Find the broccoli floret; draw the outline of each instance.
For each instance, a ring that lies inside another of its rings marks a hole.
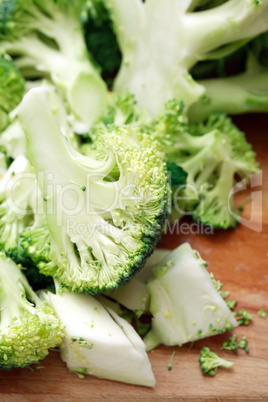
[[[237,323],[228,307],[220,295],[216,290],[208,272],[205,268],[207,264],[202,259],[196,251],[195,252],[187,242],[171,252],[153,268],[153,272],[147,283],[150,295],[150,310],[153,316],[152,323],[152,331],[145,338],[145,343],[148,349],[152,344],[152,337],[158,339],[158,344],[161,343],[168,346],[182,344],[209,336],[220,334],[237,326]]]
[[[161,231],[169,211],[169,193],[165,157],[159,145],[147,135],[140,132],[138,128],[124,127],[112,128],[110,132],[104,131],[100,134],[90,157],[85,157],[74,150],[61,133],[50,107],[46,88],[33,89],[25,96],[21,108],[21,117],[26,134],[27,152],[31,163],[38,175],[38,182],[42,195],[47,222],[51,239],[50,254],[50,263],[45,263],[40,259],[39,268],[42,273],[58,278],[62,285],[74,292],[88,292],[93,294],[116,287],[130,279],[144,264],[147,258],[152,252],[161,235]]]
[[[262,309],[258,311],[258,315],[263,318],[266,318],[267,314],[265,310]]]
[[[86,4],[85,0],[70,1],[66,0],[49,0],[45,1],[39,0],[3,0],[0,4],[0,50],[16,57],[16,64],[26,78],[50,77],[66,98],[71,111],[77,122],[76,131],[86,132],[91,124],[99,117],[105,107],[107,90],[104,82],[100,77],[95,65],[89,58],[85,44],[80,16]]]
[[[217,373],[218,367],[223,367],[228,368],[232,366],[233,362],[228,361],[219,357],[216,353],[212,352],[208,347],[204,347],[201,351],[200,354],[199,363],[200,361],[201,370],[203,374],[207,374],[213,376]]]
[[[128,0],[103,0],[111,14],[115,30],[122,55],[122,63],[114,85],[114,90],[120,92],[130,90],[135,96],[139,104],[147,109],[155,116],[160,112],[167,101],[173,98],[178,98],[183,100],[187,106],[191,105],[204,94],[205,88],[193,79],[189,72],[192,67],[199,61],[215,57],[219,58],[233,50],[234,46],[242,46],[246,40],[266,31],[268,27],[267,16],[268,5],[266,1],[256,3],[256,1],[234,0],[216,3],[213,8],[209,8],[201,12],[196,12],[190,8],[201,2],[194,2],[190,0],[178,1]]]
[[[64,293],[61,295],[48,292],[41,294],[54,310],[66,329],[66,334],[60,347],[61,357],[66,364],[70,371],[79,373],[92,375],[113,380],[154,387],[155,381],[148,357],[145,350],[145,346],[141,339],[130,324],[111,309],[90,295]]]
[[[243,133],[236,127],[226,115],[220,114],[212,115],[205,124],[195,125],[190,124],[184,114],[183,104],[176,100],[172,100],[167,103],[165,108],[156,121],[152,134],[161,144],[169,160],[182,168],[187,173],[186,186],[181,185],[173,190],[174,211],[182,214],[191,213],[194,218],[215,228],[224,228],[235,227],[239,221],[240,211],[235,210],[232,191],[235,181],[235,175],[248,179],[250,175],[259,171],[255,156]]]
[[[8,125],[9,121],[9,113],[19,104],[22,99],[24,92],[25,82],[14,63],[10,60],[0,56],[0,132]],[[1,31],[1,16],[0,18],[0,33]],[[1,3],[0,6],[1,9]]]
[[[0,368],[5,369],[10,369],[13,367],[23,367],[37,362],[45,357],[48,353],[50,348],[53,348],[60,344],[64,335],[64,330],[58,319],[51,308],[49,307],[47,302],[42,302],[33,291],[19,267],[12,260],[5,258],[3,254],[0,255],[0,277],[1,299],[0,336]]]

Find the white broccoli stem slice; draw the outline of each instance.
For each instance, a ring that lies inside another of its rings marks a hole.
[[[153,315],[152,326],[152,332],[145,337],[145,344],[150,348],[152,341],[152,337],[157,338],[158,342],[169,346],[182,344],[209,336],[214,335],[238,325],[232,313],[227,306],[224,300],[216,290],[208,272],[205,268],[206,264],[192,248],[187,242],[173,251],[162,261],[160,266],[156,266],[152,276],[147,285],[150,293],[151,299],[150,309]]]
[[[268,112],[268,71],[263,71],[250,74],[249,73],[245,73],[231,77],[202,80],[199,82],[206,88],[205,96],[196,103],[191,106],[188,112],[189,119],[194,122],[203,121],[212,113],[217,112],[224,112],[231,115],[252,112]]]
[[[170,251],[168,250],[157,248],[154,252],[148,259],[145,265],[129,283],[118,288],[110,291],[105,292],[105,295],[114,300],[118,302],[125,307],[133,311],[137,311],[148,312],[150,299],[149,292],[146,283],[152,273],[152,268],[156,266]]]
[[[193,80],[189,71],[198,60],[206,58],[208,53],[224,45],[251,37],[267,30],[268,24],[266,16],[267,8],[267,1],[256,6],[253,1],[231,0],[224,4],[209,10],[197,13],[186,11],[192,2],[176,0],[148,0],[143,3],[141,0],[134,0],[126,5],[124,0],[104,0],[110,11],[123,55],[121,67],[115,81],[114,90],[120,92],[127,90],[134,94],[140,106],[144,107],[155,116],[162,110],[165,103],[169,100],[175,98],[183,100],[186,106],[190,106],[204,94],[205,88]]]
[[[152,387],[155,385],[155,381],[149,360],[145,350],[145,346],[143,342],[132,326],[110,309],[105,307],[93,297],[89,295],[83,295],[63,293],[62,295],[55,295],[51,293],[47,293],[45,297],[56,313],[61,322],[65,327],[66,335],[60,348],[62,359],[70,370],[82,374],[87,374],[102,378],[134,384]]]

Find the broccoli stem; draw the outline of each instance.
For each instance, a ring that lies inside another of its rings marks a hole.
[[[267,30],[268,25],[266,15],[268,7],[268,3],[262,3],[262,7],[256,7],[253,1],[237,0],[230,0],[220,6],[206,11],[195,13],[186,14],[185,19],[184,27],[187,44],[186,46],[189,50],[187,58],[187,62],[188,68],[192,67],[195,62],[214,49],[218,48],[229,43],[256,36],[261,33]]]
[[[144,2],[137,0],[126,3],[124,0],[104,0],[111,14],[123,56],[123,60],[119,73],[116,78],[114,87],[115,91],[122,92],[128,90],[135,95],[138,103],[156,116],[168,100],[175,98],[183,100],[187,107],[194,103],[204,94],[205,88],[192,78],[189,71],[198,60],[209,58],[211,51],[216,50],[219,58],[222,54],[226,54],[225,46],[236,43],[239,48],[246,40],[267,30],[268,25],[266,15],[268,6],[267,2],[256,5],[254,1],[236,0],[230,0],[203,12],[189,12],[192,2],[175,0],[166,1],[162,0],[148,0]],[[229,46],[227,54],[233,47]]]
[[[268,112],[268,71],[262,71],[251,74],[247,73],[240,74],[232,77],[210,79],[199,81],[200,84],[206,88],[206,95],[190,107],[188,114],[191,121],[196,122],[204,120],[213,112],[224,112],[228,114],[238,114],[252,112]]]
[[[26,294],[30,299],[36,306],[41,304],[40,301],[29,285],[27,281],[23,276],[18,269],[14,269],[13,264],[6,265],[1,258],[0,271],[0,275],[2,286],[4,286],[5,292],[2,297],[1,304],[0,327],[0,331],[6,328],[12,324],[14,317],[19,318],[24,311],[28,311],[29,313],[34,314],[35,312],[35,307],[28,302],[25,296]]]

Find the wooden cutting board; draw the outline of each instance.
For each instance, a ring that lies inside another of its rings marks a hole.
[[[225,288],[231,291],[231,298],[238,300],[238,309],[245,308],[254,315],[254,322],[247,327],[242,326],[235,330],[239,338],[244,335],[248,337],[250,353],[246,354],[243,350],[233,352],[220,350],[223,341],[229,337],[230,333],[196,342],[193,346],[187,345],[180,347],[159,347],[149,355],[157,383],[154,390],[90,377],[81,380],[74,374],[69,373],[60,359],[58,352],[54,351],[32,372],[27,368],[14,370],[10,372],[0,371],[0,401],[67,401],[74,400],[78,401],[103,399],[110,400],[139,400],[158,401],[166,399],[196,401],[219,400],[223,401],[268,400],[268,316],[265,320],[257,315],[257,311],[262,308],[268,312],[268,115],[253,115],[245,117],[237,117],[235,121],[246,133],[258,156],[263,172],[263,184],[250,190],[256,192],[262,192],[263,202],[263,225],[260,233],[240,224],[235,230],[219,231],[213,235],[198,234],[192,225],[193,233],[189,233],[190,220],[185,220],[179,234],[165,235],[160,246],[171,249],[188,240],[209,264],[209,270],[225,284]],[[206,345],[221,356],[234,362],[232,369],[220,369],[215,377],[203,376],[198,361],[200,350]],[[251,219],[251,203],[248,203],[243,213],[244,219]],[[176,351],[172,370],[168,371],[167,367],[171,354]],[[255,222],[261,218],[262,209],[258,207],[254,217]],[[246,197],[244,192],[237,197],[241,200]]]

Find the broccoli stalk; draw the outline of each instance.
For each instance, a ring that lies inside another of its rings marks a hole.
[[[268,112],[268,68],[260,66],[254,66],[254,69],[249,68],[246,72],[233,76],[221,78],[212,78],[199,81],[199,82],[205,89],[205,94],[199,101],[192,105],[188,112],[189,119],[194,122],[205,120],[214,112],[224,112],[232,115],[253,112]]]
[[[161,0],[148,0],[144,2],[140,0],[103,0],[110,11],[123,59],[114,87],[115,91],[122,92],[129,90],[133,93],[139,104],[151,112],[154,117],[160,112],[167,101],[174,98],[182,99],[188,107],[196,101],[205,93],[205,88],[193,79],[189,73],[190,69],[200,60],[210,58],[214,50],[217,50],[217,57],[219,58],[228,51],[228,45],[232,49],[234,43],[238,43],[251,38],[267,30],[268,24],[266,16],[268,7],[267,1],[262,2],[239,0],[230,0],[213,8],[199,12],[193,12],[189,11],[192,4],[192,0],[173,0],[169,1]]]
[[[0,57],[0,132],[8,125],[9,121],[9,114],[21,101],[23,96],[25,83],[17,68],[13,62],[3,57]],[[0,26],[0,33],[1,31],[1,24]]]
[[[58,319],[51,308],[49,307],[47,302],[42,302],[39,298],[33,291],[22,272],[16,264],[10,260],[5,258],[3,254],[0,254],[0,278],[1,300],[0,331],[0,368],[5,369],[10,369],[13,367],[23,367],[37,362],[45,357],[48,353],[50,348],[53,348],[60,344],[64,335],[64,330]]]
[[[61,321],[65,326],[66,335],[63,340],[60,349],[62,359],[67,365],[70,371],[83,375],[87,374],[116,381],[119,381],[153,387],[155,385],[155,381],[149,360],[145,350],[145,346],[141,339],[129,323],[108,307],[100,302],[90,295],[64,293],[61,295],[48,292],[41,294],[54,310]]]
[[[31,90],[24,98],[21,108],[21,116],[26,135],[27,151],[32,165],[38,175],[38,182],[42,194],[47,222],[51,238],[50,262],[47,264],[40,260],[39,269],[45,274],[58,278],[62,285],[75,292],[80,291],[94,294],[117,286],[127,281],[142,267],[158,241],[169,209],[169,188],[167,180],[165,157],[158,144],[148,136],[131,127],[111,128],[111,132],[104,131],[100,134],[90,157],[85,157],[74,150],[61,133],[50,107],[48,91],[42,87]]]
[[[0,50],[16,56],[16,63],[23,75],[29,78],[48,75],[63,93],[67,100],[76,123],[76,131],[86,132],[91,124],[101,115],[106,102],[106,87],[93,63],[88,56],[83,34],[80,16],[85,6],[85,0],[70,1],[66,0],[49,0],[45,2],[38,0],[25,1],[21,0],[3,0],[0,4]]]
[[[211,376],[214,376],[217,372],[219,366],[223,367],[228,368],[232,366],[233,362],[228,361],[219,357],[216,353],[212,352],[208,347],[204,347],[201,351],[200,354],[199,363],[200,361],[201,370],[203,374],[207,374]]]

